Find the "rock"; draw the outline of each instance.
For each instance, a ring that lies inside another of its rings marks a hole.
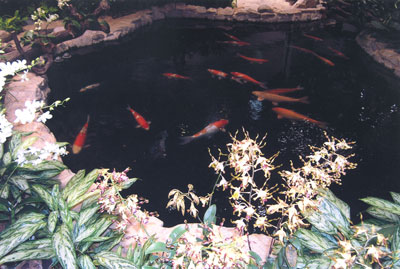
[[[0,30],[0,38],[2,43],[4,43],[9,42],[12,38],[10,33],[6,31],[2,30]]]
[[[260,5],[257,9],[257,10],[259,13],[263,13],[274,12],[273,7],[272,9],[269,5],[265,4],[262,4],[264,5]]]
[[[64,31],[65,31],[65,28],[62,26],[58,26],[60,27],[55,27],[52,32],[54,34]]]
[[[164,15],[163,9],[162,9],[158,7],[152,7],[152,17],[153,21],[160,20],[165,18],[165,13]]]
[[[342,26],[342,31],[346,32],[357,33],[359,31],[357,27],[353,25],[346,22],[344,22]]]
[[[299,0],[299,2],[298,0],[294,6],[298,8],[304,8],[302,9],[312,8],[316,8],[319,3],[319,0]]]
[[[217,15],[232,16],[234,12],[234,11],[231,7],[227,7],[225,8],[218,8],[217,12],[219,14]]]

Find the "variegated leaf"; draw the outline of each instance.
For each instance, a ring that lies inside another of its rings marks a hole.
[[[318,234],[306,229],[302,229],[297,230],[294,236],[298,238],[300,241],[302,245],[311,250],[318,253],[323,253],[329,249],[336,247],[336,245],[329,241],[325,238]]]
[[[38,260],[47,259],[51,259],[56,256],[53,249],[50,244],[48,247],[39,249],[32,249],[20,251],[15,251],[8,255],[4,257],[0,260],[0,264],[4,264],[4,263],[21,261],[28,260]]]
[[[54,234],[52,238],[52,245],[55,252],[58,260],[64,269],[73,269],[78,268],[76,255],[74,245],[72,241],[70,232],[68,227],[64,223]]]
[[[390,192],[391,195],[393,200],[394,200],[395,203],[400,205],[400,193],[392,192]]]
[[[53,233],[57,224],[58,218],[58,211],[53,211],[49,214],[48,221],[48,225],[47,227],[49,232],[52,233]]]
[[[136,269],[137,267],[135,264],[127,259],[121,257],[116,254],[116,253],[112,252],[108,252],[104,251],[106,252],[101,252],[95,255],[94,258],[95,261],[102,266],[109,269]]]
[[[54,207],[54,203],[52,195],[42,186],[37,184],[34,184],[30,187],[32,187],[33,191],[35,191],[46,204],[51,210],[56,210]]]
[[[310,224],[321,232],[329,234],[336,234],[337,230],[335,226],[318,211],[320,210],[311,209],[303,213],[304,216]]]
[[[76,187],[83,179],[85,175],[85,170],[79,170],[68,182],[64,189],[63,188],[62,195],[63,199],[67,199],[71,192],[73,192],[76,188]]]
[[[398,226],[393,235],[392,243],[391,245],[392,257],[393,265],[392,263],[393,268],[399,268],[400,266],[400,226],[399,228]]]
[[[94,170],[87,174],[75,187],[69,194],[67,198],[68,204],[70,208],[83,201],[84,199],[81,198],[88,190],[97,178],[99,173],[97,169],[94,169]]]
[[[33,249],[38,249],[45,248],[50,246],[51,247],[52,242],[51,238],[43,238],[45,239],[40,239],[32,241],[27,241],[21,244],[12,251],[21,251]]]
[[[376,207],[382,210],[384,210],[397,215],[400,215],[400,205],[396,204],[386,200],[373,197],[368,197],[360,199],[360,200],[368,204]]]
[[[323,197],[318,208],[320,211],[324,219],[325,218],[326,219],[341,232],[345,235],[346,238],[349,238],[353,233],[353,232],[350,225],[350,220],[344,216],[340,209],[327,199]]]
[[[79,255],[78,261],[79,267],[82,269],[96,269],[96,267],[93,263],[92,259],[89,256],[85,255],[81,255],[80,257]]]
[[[394,214],[376,207],[372,206],[365,211],[374,217],[378,219],[386,221],[392,223],[398,223],[400,220],[400,219],[399,215]]]
[[[96,214],[99,209],[99,205],[97,203],[93,203],[91,206],[84,209],[79,212],[79,216],[77,224],[79,226],[81,226],[85,224]]]

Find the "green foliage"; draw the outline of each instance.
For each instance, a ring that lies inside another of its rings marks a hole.
[[[22,31],[22,27],[24,26],[27,19],[27,17],[22,17],[20,14],[19,10],[15,10],[14,15],[15,16],[4,15],[6,16],[0,17],[0,30],[4,30],[9,32],[13,32],[13,31],[17,32],[21,32]]]

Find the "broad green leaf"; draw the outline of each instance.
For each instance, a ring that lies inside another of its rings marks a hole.
[[[145,258],[150,256],[150,254],[146,254],[147,249],[155,242],[155,240],[154,236],[152,236],[146,240],[143,245],[141,245],[137,243],[136,244],[133,256],[133,262],[137,265],[141,267],[145,264],[148,259]]]
[[[13,250],[16,251],[22,251],[34,249],[40,249],[44,248],[51,247],[52,243],[52,242],[51,238],[43,238],[45,239],[40,239],[32,241],[27,241],[21,244]]]
[[[12,161],[12,157],[10,152],[6,152],[3,156],[2,160],[4,165],[4,166],[8,166],[10,165]]]
[[[302,229],[297,230],[294,236],[298,238],[303,246],[313,251],[321,254],[330,249],[336,247],[336,245],[329,241],[325,238],[318,234],[313,232],[306,229],[300,228]]]
[[[46,217],[46,215],[39,213],[31,212],[22,216],[15,222],[9,226],[4,230],[0,233],[0,238],[6,238],[12,236],[14,232],[19,230],[21,229],[28,224],[34,224],[41,221],[42,220]]]
[[[398,223],[400,220],[399,215],[394,214],[376,207],[372,206],[365,211],[374,217],[378,219],[392,223]]]
[[[206,225],[210,226],[216,222],[216,205],[214,204],[207,209],[204,215],[204,216],[203,220]]]
[[[102,225],[98,225],[96,226],[97,230],[90,236],[97,237],[98,237],[102,235],[112,223],[114,221],[112,220],[116,218],[115,216],[105,215],[100,218],[99,219],[96,223],[100,223]],[[79,244],[79,249],[82,253],[86,251],[92,244],[92,242],[81,242],[83,243]],[[102,219],[105,219],[103,222]]]
[[[64,269],[71,269],[78,268],[76,255],[74,245],[72,241],[70,232],[68,227],[64,223],[54,234],[52,238],[52,245],[55,252],[58,260]]]
[[[305,211],[307,212],[302,212],[304,216],[310,224],[312,224],[318,231],[329,234],[334,234],[338,233],[336,228],[328,219],[324,217],[319,210],[312,209],[310,210]]]
[[[95,253],[99,253],[105,251],[109,251],[121,241],[124,235],[124,234],[113,231],[113,232],[107,235],[108,237],[112,236],[111,238],[105,241],[100,243],[94,250]]]
[[[100,218],[99,221],[98,221],[93,224],[88,226],[89,227],[82,226],[79,230],[79,232],[77,236],[74,241],[76,243],[78,243],[89,237],[93,236],[100,227],[104,227],[105,225],[106,224],[111,225],[111,221],[108,219],[104,218]]]
[[[47,246],[49,247],[38,249],[32,249],[21,251],[16,251],[4,257],[0,260],[0,264],[3,264],[9,262],[14,262],[28,260],[35,260],[50,259],[54,257],[55,257],[55,255],[54,251],[51,246]]]
[[[133,256],[133,244],[131,244],[128,248],[126,256],[126,259],[131,260],[132,260]]]
[[[96,194],[94,195],[89,197],[84,200],[82,204],[81,210],[83,210],[87,208],[92,206],[93,204],[97,204],[98,200],[98,199],[100,196],[100,192],[98,191],[94,191],[92,192]]]
[[[10,226],[7,230],[8,237],[5,237],[3,233],[0,242],[0,257],[2,257],[9,253],[13,249],[30,238],[36,231],[45,227],[47,222],[40,220],[34,223],[30,222],[22,223],[18,223],[21,219],[15,223]]]
[[[108,237],[104,236],[96,237],[92,236],[94,237],[88,237],[82,240],[82,242],[90,242],[95,243],[104,242],[111,239],[115,239],[115,237]],[[121,238],[121,240],[123,236],[122,234]]]
[[[72,201],[69,203],[68,204],[69,207],[72,208],[79,204],[88,199],[91,199],[92,197],[96,197],[97,200],[98,198],[101,190],[97,189],[92,191],[89,192],[89,191],[85,193],[76,199]]]
[[[14,133],[11,137],[10,141],[8,145],[8,152],[10,155],[10,159],[11,157],[11,153],[13,153],[17,147],[21,144],[22,140],[22,134],[20,133]]]
[[[0,212],[8,212],[10,210],[10,206],[9,202],[5,199],[0,198]]]
[[[253,251],[249,251],[249,253],[256,263],[257,265],[261,265],[262,260],[260,256],[255,252]]]
[[[33,191],[37,193],[40,197],[46,204],[51,210],[56,210],[56,208],[54,208],[54,203],[52,195],[42,186],[37,184],[34,184],[30,187],[32,187]]]
[[[335,196],[333,192],[329,189],[322,189],[318,191],[321,196],[326,198],[338,208],[340,209],[340,210],[347,219],[350,219],[350,209],[349,205]]]
[[[390,192],[391,195],[393,200],[394,200],[395,203],[400,205],[400,193],[392,192]]]
[[[78,263],[80,268],[85,269],[96,269],[96,267],[93,263],[92,259],[88,256],[86,255],[82,255],[78,257]]]
[[[10,185],[7,183],[3,184],[0,184],[0,198],[4,199],[8,199],[10,192]]]
[[[53,206],[54,210],[58,210],[58,199],[60,199],[60,186],[57,184],[55,184],[52,189],[51,194],[52,198],[53,197],[52,201],[53,199]]]
[[[72,218],[70,212],[69,207],[68,209],[67,202],[61,197],[59,197],[58,202],[59,211],[61,219],[62,220],[64,224],[66,224],[70,232],[72,232],[73,228]]]
[[[28,164],[30,165],[24,165],[24,167],[20,168],[20,170],[25,171],[34,172],[38,172],[51,171],[55,170],[60,172],[67,168],[62,162],[53,160],[45,160],[40,163],[36,165]]]
[[[87,223],[93,216],[97,217],[97,213],[99,209],[99,205],[97,203],[93,203],[91,206],[84,209],[79,212],[79,216],[77,224],[79,227]]]
[[[117,253],[104,251],[99,253],[94,256],[94,260],[99,264],[104,267],[110,269],[136,269],[137,267],[135,264],[127,259],[121,257],[116,254]]]
[[[69,208],[70,207],[72,207],[79,203],[83,201],[82,197],[88,190],[97,178],[99,173],[97,169],[94,169],[94,170],[87,174],[75,187],[69,194],[67,198]],[[91,194],[90,192],[89,195]]]
[[[12,158],[15,159],[17,158],[18,152],[22,150],[26,150],[26,149],[34,144],[38,139],[38,137],[32,137],[34,136],[26,138],[22,143],[21,143],[17,146],[12,151],[10,150],[12,153]]]
[[[0,222],[6,222],[10,221],[10,216],[6,214],[2,213],[0,213]]]
[[[48,226],[47,224],[48,231],[52,234],[54,231],[56,227],[58,219],[58,211],[53,211],[49,214],[48,221]]]
[[[384,210],[394,214],[400,215],[400,205],[390,202],[386,200],[373,197],[367,197],[360,199],[360,200],[366,203],[382,210]]]
[[[314,269],[331,268],[334,264],[335,262],[327,257],[323,257],[319,258],[313,258],[307,261],[306,268],[309,269]]]
[[[3,143],[0,143],[0,160],[3,156],[4,152],[4,147]]]
[[[22,191],[28,192],[29,194],[29,186],[28,182],[25,178],[21,176],[16,175],[11,177],[10,178],[9,182],[10,182],[14,185],[19,189]]]
[[[170,233],[169,237],[171,240],[171,244],[177,243],[175,242],[187,231],[185,227],[185,225],[179,225]]]
[[[167,252],[171,251],[167,248],[165,243],[163,242],[154,242],[146,249],[145,253],[146,255],[148,254],[160,252]]]
[[[327,219],[330,223],[334,226],[348,238],[353,234],[353,232],[350,225],[350,220],[345,217],[339,208],[335,206],[335,205],[325,198],[322,198],[321,200],[318,208],[322,214],[323,218]]]
[[[400,227],[397,227],[397,228],[394,233],[393,236],[391,247],[392,254],[392,262],[393,260],[392,268],[396,268],[400,267]]]
[[[65,187],[62,192],[62,197],[65,199],[67,199],[71,192],[75,190],[80,181],[84,178],[85,174],[85,170],[80,170],[70,179]]]

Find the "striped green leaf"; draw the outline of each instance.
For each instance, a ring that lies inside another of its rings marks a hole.
[[[327,199],[323,197],[321,201],[318,208],[321,213],[326,220],[328,221],[334,226],[348,238],[353,234],[353,232],[350,225],[350,220],[344,216],[340,209]]]
[[[306,212],[302,212],[302,213],[309,223],[313,225],[318,231],[329,234],[334,234],[338,233],[336,228],[328,219],[323,216],[319,210],[315,210],[313,209],[311,210],[307,210]]]
[[[14,226],[18,221],[12,225],[7,229],[9,234],[6,238],[4,235],[0,241],[0,259],[7,254],[13,249],[30,238],[36,231],[45,227],[47,223],[43,220],[40,220],[34,223],[30,222],[23,223],[23,224],[19,223]]]
[[[400,219],[399,215],[394,214],[376,207],[372,206],[365,211],[374,217],[378,219],[392,223],[398,223],[400,220]]]
[[[395,203],[400,205],[400,193],[392,192],[390,192],[391,195],[393,200],[394,200]]]
[[[33,223],[33,224],[42,220],[47,216],[45,215],[40,213],[30,212],[28,213],[27,213],[21,217],[15,222],[8,227],[0,233],[0,238],[6,238],[12,236],[15,231],[17,231],[23,227],[27,224],[29,224]]]
[[[350,219],[350,209],[349,205],[335,196],[333,192],[329,189],[322,189],[320,190],[319,191],[319,195],[326,198],[327,199],[337,207],[347,219]]]
[[[100,243],[94,250],[95,253],[99,253],[105,251],[109,251],[121,241],[124,235],[125,234],[119,233],[115,232],[117,231],[112,231],[110,234],[106,233],[107,236],[111,238],[107,240]]]
[[[4,147],[3,143],[0,143],[0,159],[1,159],[4,153]]]
[[[67,199],[71,192],[73,192],[76,188],[76,187],[83,178],[84,178],[85,174],[85,170],[80,170],[70,179],[65,187],[62,192],[62,197],[65,199]]]
[[[335,262],[327,257],[322,257],[320,258],[313,258],[309,260],[307,260],[306,267],[308,269],[314,269],[331,268],[335,263]]]
[[[72,241],[70,232],[68,227],[64,223],[54,234],[52,238],[52,245],[55,252],[58,260],[64,269],[73,269],[78,268],[76,255],[74,245]]]
[[[8,152],[6,153],[14,152],[17,147],[21,144],[22,140],[22,134],[20,133],[14,133],[11,137],[11,138],[8,145]]]
[[[10,191],[10,184],[6,183],[4,184],[0,184],[0,198],[4,199],[8,199]]]
[[[56,227],[58,219],[58,211],[52,211],[49,215],[48,219],[48,223],[47,227],[49,232],[52,234],[54,231]]]
[[[97,169],[94,169],[94,170],[87,174],[75,187],[69,194],[67,198],[68,204],[70,208],[85,200],[82,198],[97,178],[99,173]]]
[[[104,267],[110,269],[136,269],[137,267],[135,264],[127,259],[121,257],[116,254],[117,253],[104,251],[99,253],[94,256],[94,260],[99,264]]]
[[[54,207],[55,202],[51,194],[43,186],[36,184],[34,184],[30,187],[32,187],[33,191],[37,193],[40,197],[46,204],[50,209],[51,210],[56,210]]]
[[[82,205],[81,210],[83,210],[87,208],[92,206],[93,204],[97,204],[98,200],[98,199],[100,196],[100,191],[98,190],[94,190],[94,191],[90,193],[92,193],[95,195],[88,197],[83,201]]]
[[[6,152],[3,156],[2,160],[4,165],[5,166],[9,166],[12,162],[12,157],[10,152]]]
[[[169,237],[171,240],[171,244],[173,244],[188,230],[185,227],[185,225],[179,225],[170,233]]]
[[[12,253],[4,257],[0,260],[0,264],[3,264],[9,262],[14,262],[28,260],[34,260],[51,259],[55,257],[55,254],[53,249],[50,245],[49,247],[38,249],[32,249],[20,251],[15,251]]]
[[[52,242],[51,238],[43,238],[45,239],[40,239],[32,241],[27,241],[21,244],[13,250],[16,251],[21,251],[35,249],[40,249],[44,248],[51,247],[52,243]]]
[[[400,227],[397,227],[397,228],[394,233],[393,236],[391,247],[392,254],[392,262],[393,260],[392,268],[399,268],[400,266]]]
[[[154,242],[146,249],[145,253],[146,255],[148,254],[160,252],[167,252],[171,251],[167,248],[165,243],[163,242]]]
[[[99,205],[97,203],[93,203],[91,206],[84,209],[79,212],[79,216],[77,224],[79,227],[86,224],[91,218],[95,216],[96,218],[96,215],[99,209]]]
[[[82,255],[78,257],[78,263],[80,268],[83,269],[96,269],[96,266],[94,265],[92,260],[89,256],[85,255]]]
[[[72,208],[76,206],[84,201],[88,199],[91,199],[92,197],[96,197],[96,199],[98,199],[100,191],[101,190],[95,190],[93,191],[87,192],[82,195],[76,199],[72,201],[69,203],[68,204],[69,207]]]
[[[51,192],[51,196],[53,197],[53,206],[54,210],[58,210],[58,199],[60,199],[60,186],[57,184],[55,184],[55,186],[54,184]]]
[[[139,179],[137,178],[129,178],[129,179],[123,182],[122,181],[121,188],[123,189],[127,189],[134,183]]]
[[[315,252],[319,253],[323,253],[328,250],[332,248],[336,247],[336,245],[320,235],[309,230],[300,228],[302,229],[297,230],[294,236],[297,237],[303,246]]]
[[[24,177],[16,175],[11,177],[10,178],[9,182],[10,182],[15,186],[22,191],[29,192],[29,186],[28,182]]]
[[[383,199],[372,197],[361,198],[360,200],[366,203],[382,210],[384,210],[397,215],[400,215],[400,205],[398,205],[389,201]]]
[[[0,212],[6,212],[10,211],[10,203],[5,199],[0,198]]]
[[[34,172],[39,172],[56,170],[56,171],[60,172],[65,169],[67,168],[62,162],[53,160],[45,160],[40,163],[36,165],[28,164],[29,165],[24,165],[24,167],[22,167],[19,169],[23,171]]]
[[[93,224],[88,226],[89,227],[82,226],[79,230],[79,232],[74,241],[76,243],[78,243],[84,240],[89,237],[93,236],[96,232],[100,228],[105,226],[105,224],[111,225],[111,221],[108,219],[104,218],[100,218],[99,221],[98,221]]]
[[[66,224],[70,232],[71,231],[73,230],[73,224],[71,215],[66,201],[60,197],[58,200],[58,204],[60,216],[64,224]]]
[[[12,158],[15,159],[17,158],[18,153],[20,150],[24,150],[33,145],[38,139],[38,137],[35,137],[34,136],[26,138],[23,142],[18,144],[13,150],[9,150],[12,152]]]
[[[96,225],[96,229],[95,232],[90,236],[97,237],[98,237],[102,235],[112,223],[112,220],[115,219],[115,216],[111,216],[105,215],[106,216],[102,216],[96,223],[100,223],[102,225]],[[81,242],[83,243],[79,244],[79,249],[82,253],[86,251],[93,243],[91,242]]]

